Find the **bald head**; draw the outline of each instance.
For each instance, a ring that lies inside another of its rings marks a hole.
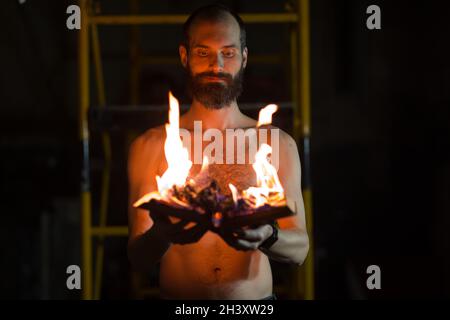
[[[246,47],[246,33],[244,23],[240,17],[226,7],[221,5],[208,5],[198,9],[190,15],[183,27],[184,37],[182,45],[189,51],[192,39],[199,25],[212,24],[218,24],[226,26],[230,29],[230,32],[236,32],[238,38],[241,51]]]

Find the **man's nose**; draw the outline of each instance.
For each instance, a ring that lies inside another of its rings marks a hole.
[[[224,63],[221,53],[216,53],[218,54],[213,54],[209,56],[211,57],[209,63],[210,63],[209,67],[215,72],[221,72],[223,71]]]

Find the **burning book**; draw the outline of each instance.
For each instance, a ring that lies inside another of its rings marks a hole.
[[[256,174],[256,185],[240,191],[232,184],[228,185],[232,195],[227,194],[221,190],[215,180],[208,176],[208,158],[204,157],[201,171],[192,179],[188,179],[189,173],[192,166],[188,151],[184,146],[180,137],[179,122],[179,103],[169,92],[169,123],[165,124],[166,138],[164,146],[165,156],[169,168],[160,176],[156,177],[158,190],[147,194],[133,204],[137,207],[149,210],[153,214],[161,214],[205,225],[212,231],[217,232],[226,227],[252,227],[264,224],[279,218],[295,214],[287,206],[284,191],[277,174],[275,167],[269,162],[268,157],[272,150],[271,146],[263,143],[256,152],[253,167]],[[277,105],[268,105],[260,111],[258,125],[259,126],[271,123],[272,114],[277,110]]]

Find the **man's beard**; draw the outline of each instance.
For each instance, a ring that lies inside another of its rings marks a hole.
[[[194,75],[192,73],[189,64],[188,67],[188,87],[187,85],[189,97],[194,98],[207,108],[210,109],[220,109],[230,105],[230,103],[236,100],[242,92],[243,78],[243,73],[244,69],[242,65],[239,71],[234,78],[229,73],[223,73],[205,72]],[[223,82],[207,82],[203,79],[206,77],[214,77],[225,81]]]

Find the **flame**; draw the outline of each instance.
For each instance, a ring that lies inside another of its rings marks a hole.
[[[204,156],[203,159],[202,166],[198,174],[193,178],[189,180],[189,184],[199,191],[203,188],[207,186],[211,181],[211,179],[209,175],[209,161],[207,156]]]
[[[212,221],[213,225],[217,228],[219,227],[222,221],[223,216],[222,213],[218,212],[215,212],[212,217]]]
[[[250,187],[242,192],[244,199],[249,199],[254,207],[258,207],[266,204],[275,205],[283,205],[285,202],[284,190],[278,177],[276,169],[268,160],[268,155],[272,153],[272,148],[266,144],[262,144],[255,156],[255,160],[253,167],[257,177],[257,187]]]
[[[207,156],[205,156],[204,155],[203,160],[202,166],[200,172],[202,173],[207,171],[208,169],[209,164],[209,160]]]
[[[260,110],[259,115],[257,126],[258,127],[263,126],[261,125],[271,124],[272,122],[272,115],[278,110],[278,106],[275,104],[270,104]]]
[[[281,205],[285,204],[285,199],[284,190],[281,184],[274,166],[269,162],[268,157],[272,152],[272,148],[267,144],[262,144],[255,155],[255,160],[253,164],[253,168],[256,174],[257,180],[257,185],[244,190],[242,194],[243,198],[252,204],[252,206],[257,207],[267,204],[274,205]],[[257,127],[272,123],[272,115],[278,110],[278,106],[274,104],[270,104],[260,110]],[[233,195],[233,200],[235,199],[235,195],[230,184]]]
[[[272,152],[272,147],[267,144],[261,144],[255,156],[255,160],[253,164],[253,168],[256,174],[257,181],[256,186],[250,187],[242,192],[242,198],[256,208],[268,204],[273,206],[277,206],[285,205],[286,201],[283,188],[281,184],[275,167],[269,162],[268,157]],[[274,104],[270,104],[260,110],[257,127],[272,123],[272,115],[278,110],[278,106]],[[229,187],[232,193],[233,200],[236,206],[239,197],[239,193],[236,187],[230,183]]]
[[[136,207],[153,199],[161,200],[163,198],[167,198],[169,190],[174,186],[183,186],[186,182],[192,163],[189,159],[189,154],[187,149],[183,147],[183,144],[179,132],[179,103],[169,90],[169,123],[165,124],[166,134],[166,138],[164,146],[165,156],[168,166],[167,170],[164,172],[162,176],[156,176],[158,192],[154,191],[146,195],[133,204]]]
[[[169,123],[165,125],[166,133],[166,138],[164,146],[165,156],[168,166],[168,168],[161,177],[157,176],[156,178],[158,186],[158,190],[161,195],[165,195],[165,193],[175,185],[180,186],[184,185],[188,176],[192,163],[189,159],[189,154],[187,149],[183,147],[179,132],[179,104],[177,99],[169,91]]]
[[[233,184],[229,183],[229,185],[228,185],[231,191],[234,204],[236,205],[238,201],[238,191],[237,189]]]
[[[158,191],[154,191],[147,194],[134,203],[134,208],[153,199],[168,201],[181,206],[189,206],[172,194],[173,186],[182,187],[188,184],[200,188],[205,185],[209,178],[208,166],[209,162],[207,156],[204,157],[200,173],[188,181],[186,181],[193,163],[189,159],[189,152],[183,145],[180,135],[179,128],[179,104],[176,98],[169,91],[169,123],[165,124],[166,134],[166,138],[164,146],[165,157],[169,168],[160,176],[156,177]],[[283,188],[278,177],[276,169],[270,162],[268,158],[272,152],[272,148],[267,144],[262,144],[256,153],[253,168],[256,174],[256,186],[250,187],[240,193],[236,187],[230,183],[228,185],[231,191],[234,204],[237,205],[238,199],[242,199],[255,208],[268,204],[272,206],[279,206],[287,204]],[[273,113],[277,111],[278,106],[274,104],[269,104],[260,111],[257,127],[271,123]],[[216,212],[213,217],[219,224],[221,219],[221,212]]]
[[[145,195],[138,200],[133,204],[133,207],[138,207],[143,204],[148,202],[153,199],[158,200],[162,200],[162,198],[159,192],[154,191]]]

